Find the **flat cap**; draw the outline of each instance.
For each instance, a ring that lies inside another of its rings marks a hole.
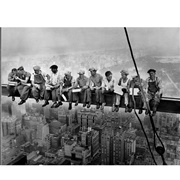
[[[89,71],[97,71],[97,69],[93,67],[89,68]]]
[[[54,64],[50,66],[50,69],[58,69],[58,66]]]
[[[121,73],[122,74],[129,75],[128,71],[126,70],[121,70],[120,74]]]
[[[67,75],[71,75],[71,72],[69,71],[67,71],[63,74]]]
[[[41,69],[40,66],[34,66],[33,69],[36,70],[40,70]]]
[[[150,69],[146,72],[148,73],[152,72],[156,73],[156,70],[154,69]]]
[[[24,70],[24,68],[25,67],[21,66],[17,69],[20,70]]]
[[[86,73],[85,72],[84,70],[80,70],[78,73],[79,74],[81,75]]]

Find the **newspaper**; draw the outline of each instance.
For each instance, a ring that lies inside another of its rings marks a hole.
[[[74,93],[81,92],[81,91],[80,87],[79,89],[73,89],[72,92]]]
[[[122,87],[120,86],[115,86],[114,89],[114,93],[121,95],[123,95]]]
[[[17,82],[13,82],[9,81],[8,84],[10,86],[16,86],[17,84]]]
[[[138,88],[134,88],[134,94],[134,95],[138,95],[139,89]],[[133,89],[132,88],[128,89],[130,90],[130,95],[132,95],[132,91]]]

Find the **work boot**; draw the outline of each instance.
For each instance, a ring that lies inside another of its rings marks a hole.
[[[58,102],[55,106],[55,108],[57,108],[62,105],[64,104],[60,101],[58,101]]]
[[[12,101],[15,101],[15,97],[13,95],[12,97]]]
[[[148,110],[146,108],[145,114],[148,115]]]
[[[101,110],[104,110],[104,105],[105,107],[106,103],[102,103],[101,108]]]
[[[155,116],[156,112],[156,107],[153,107],[153,111],[152,116]]]
[[[156,111],[153,111],[152,116],[155,116],[156,115]]]
[[[92,103],[88,103],[87,108],[90,108],[91,104]]]
[[[19,105],[21,105],[26,102],[25,100],[21,100],[18,104]]]
[[[114,104],[113,104],[112,108],[112,112],[114,112],[116,108]]]
[[[67,109],[71,110],[72,108],[72,103],[69,103],[69,108]]]
[[[96,109],[99,109],[100,108],[100,104],[98,103],[97,102]]]
[[[54,102],[52,106],[51,107],[51,108],[55,108],[55,107],[57,104],[57,102]]]
[[[76,101],[75,106],[78,106],[78,101]]]
[[[141,109],[140,108],[138,114],[142,114],[143,110]]]
[[[117,113],[119,110],[119,105],[116,105],[116,109],[115,109]]]
[[[125,110],[125,112],[128,112],[128,107],[126,105]]]
[[[41,106],[44,107],[50,103],[48,101],[44,101],[46,102]]]
[[[129,113],[133,112],[132,111],[132,107],[129,107],[128,110]]]

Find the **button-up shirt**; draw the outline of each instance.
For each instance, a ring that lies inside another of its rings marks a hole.
[[[56,86],[54,85],[60,85],[61,82],[62,84],[62,78],[59,72],[58,71],[55,75],[55,73],[51,73],[50,79],[48,84]]]
[[[85,86],[88,86],[89,84],[89,79],[85,76],[82,78],[78,77],[76,80],[75,85],[75,87],[79,86],[81,88]]]
[[[115,83],[115,79],[112,77],[111,81],[108,81],[106,77],[103,79],[103,82],[102,87],[107,89],[108,90],[113,90],[114,88]]]
[[[15,77],[16,75],[11,72],[8,74],[8,81],[16,81]]]

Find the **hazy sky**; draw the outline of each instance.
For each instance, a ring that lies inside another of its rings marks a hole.
[[[2,55],[5,56],[28,55],[46,54],[51,53],[58,54],[72,52],[87,50],[92,50],[122,48],[127,48],[127,42],[125,37],[124,28],[2,28]],[[180,55],[180,28],[128,28],[129,35],[133,48],[145,48],[148,53],[152,55]]]

